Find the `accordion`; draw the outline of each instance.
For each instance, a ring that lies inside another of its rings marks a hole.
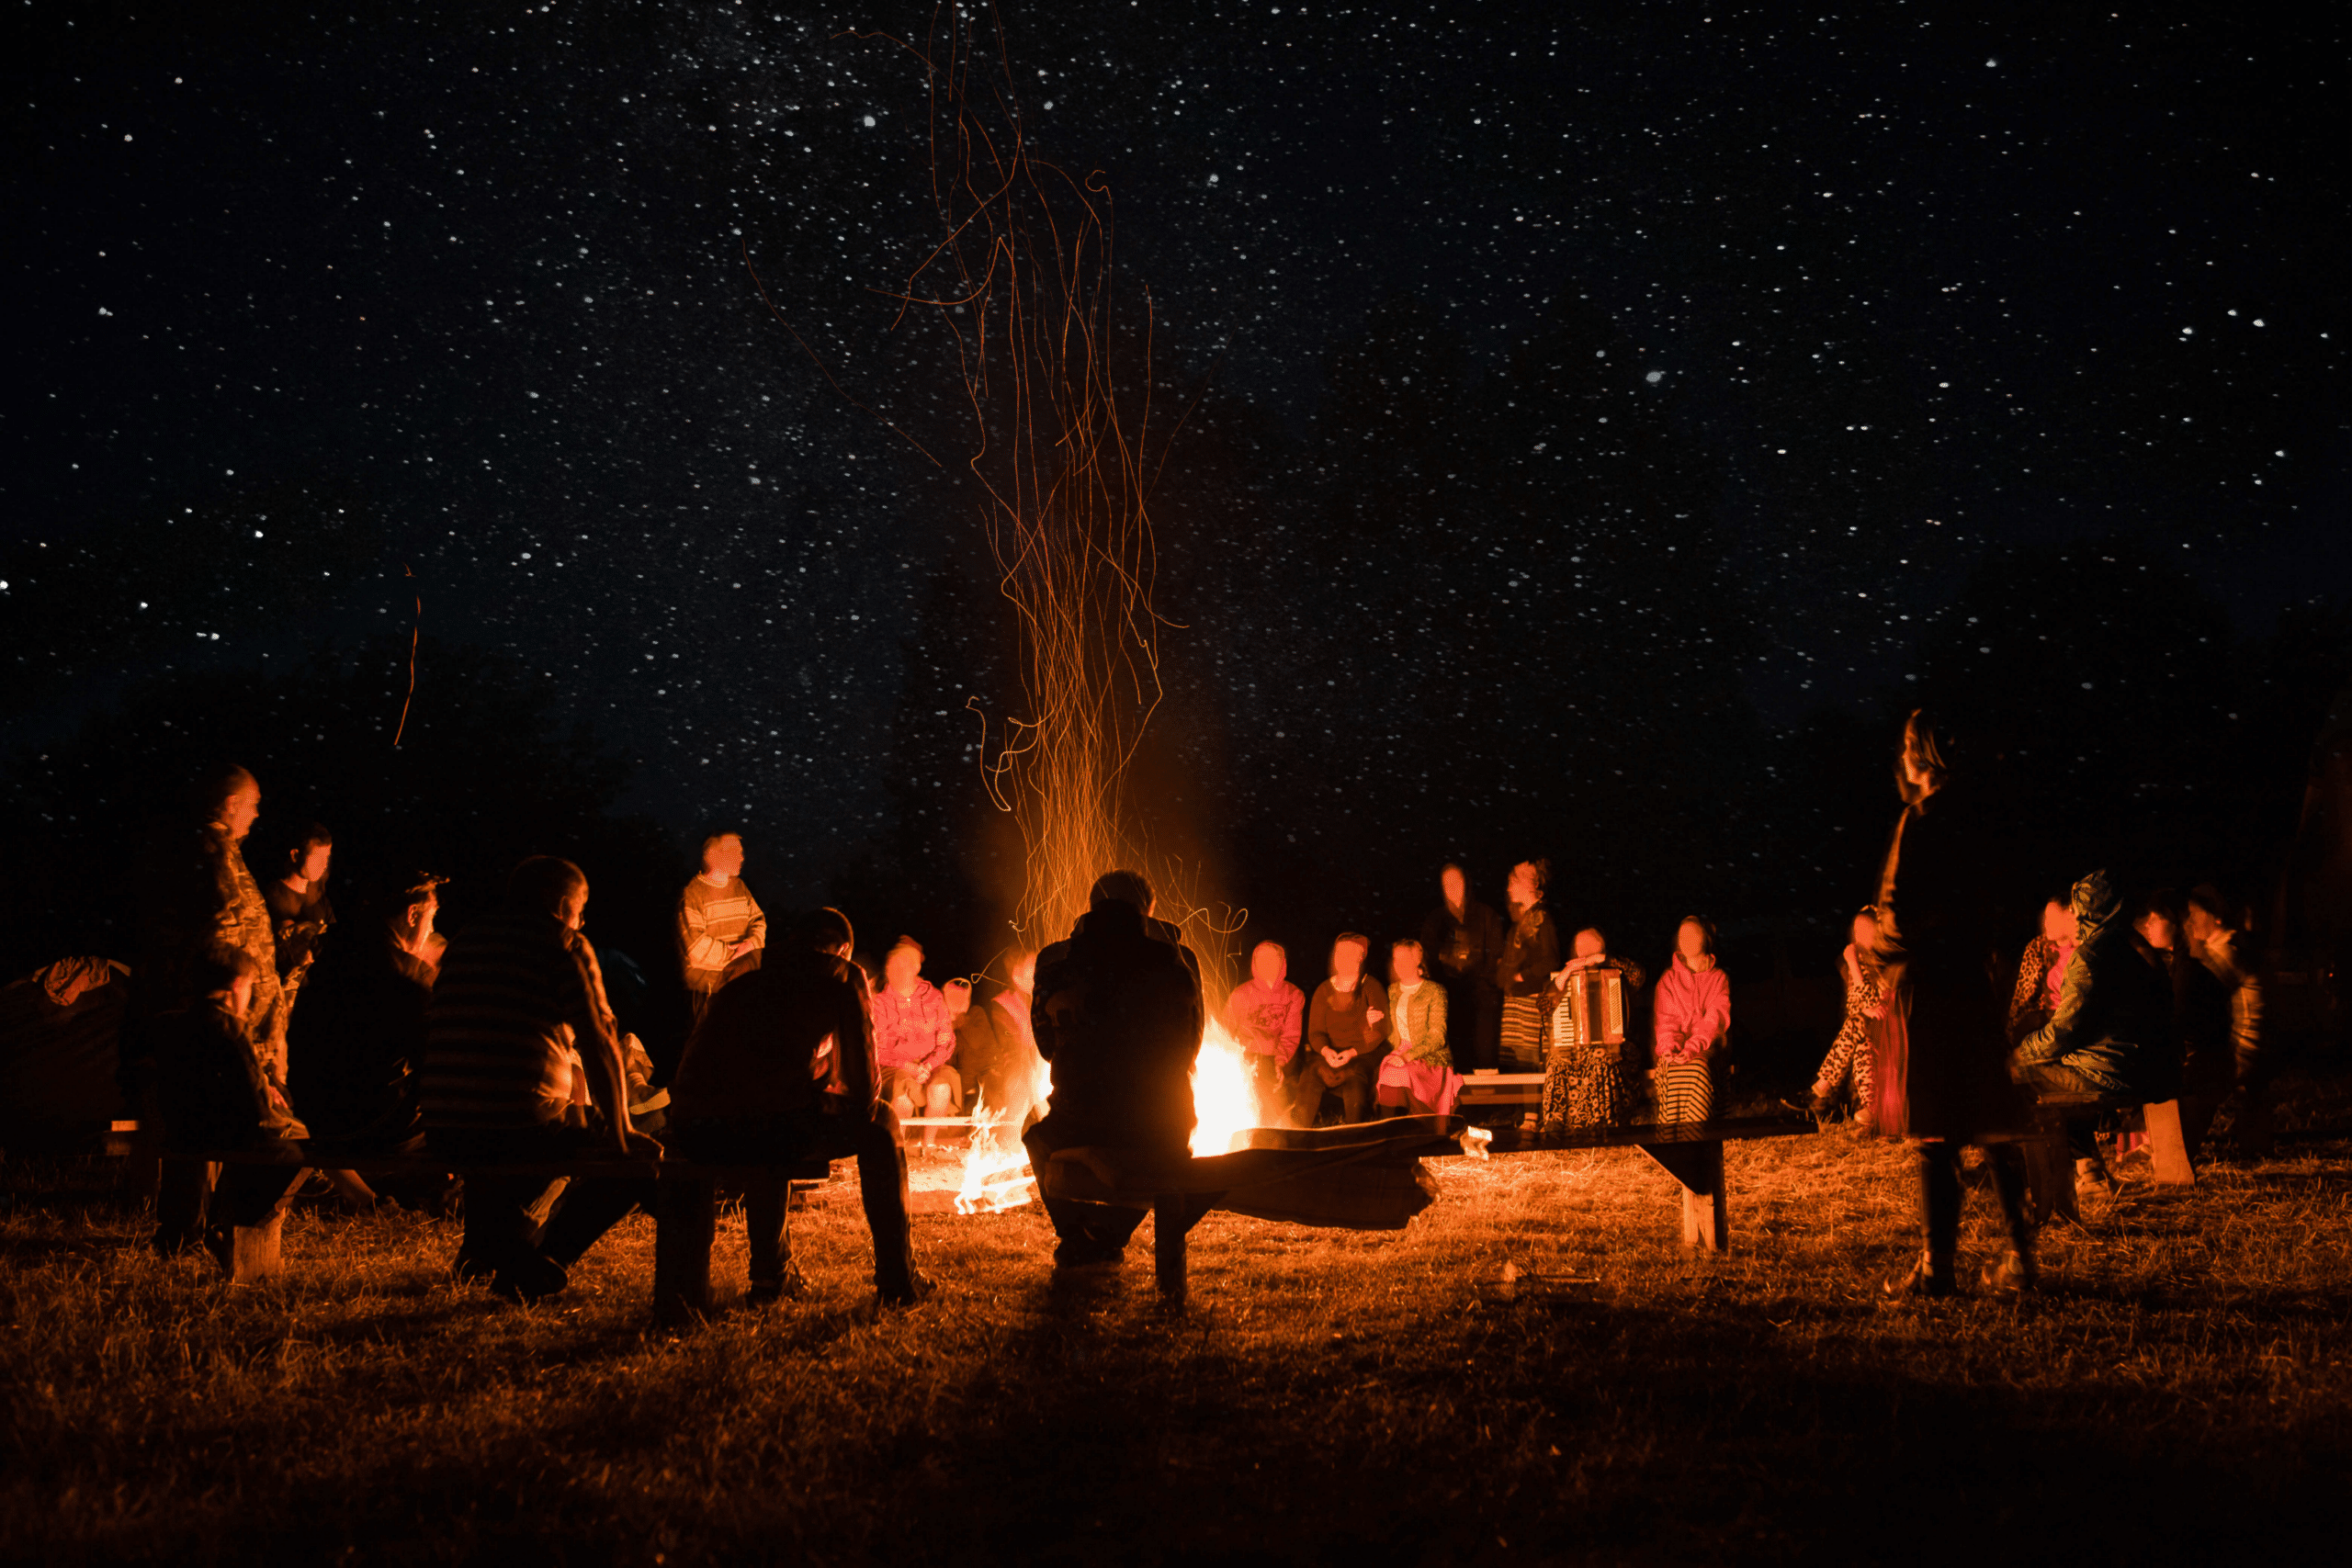
[[[1611,966],[1598,966],[1572,972],[1566,978],[1565,991],[1551,1018],[1551,1044],[1557,1046],[1591,1046],[1622,1044],[1625,1039],[1625,1006],[1623,973]]]

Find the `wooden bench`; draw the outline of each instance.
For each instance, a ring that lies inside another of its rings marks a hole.
[[[1542,1072],[1512,1073],[1482,1070],[1463,1075],[1463,1086],[1456,1102],[1457,1110],[1465,1115],[1473,1110],[1540,1105],[1547,1075]]]
[[[1729,1242],[1727,1190],[1724,1173],[1723,1145],[1727,1142],[1817,1134],[1820,1125],[1810,1117],[1764,1115],[1718,1118],[1693,1123],[1645,1123],[1575,1128],[1549,1135],[1525,1129],[1497,1129],[1487,1152],[1499,1156],[1541,1152],[1634,1146],[1681,1184],[1684,1246],[1712,1251],[1724,1251]]]
[[[2025,1155],[2031,1216],[2037,1225],[2046,1222],[2053,1212],[2079,1224],[2080,1214],[2074,1180],[2073,1156],[2065,1142],[2064,1122],[2088,1114],[2114,1115],[2124,1131],[2144,1133],[2148,1140],[2154,1184],[2169,1187],[2192,1187],[2195,1179],[2182,1128],[2177,1100],[2147,1102],[2109,1095],[2052,1091],[2031,1095],[2036,1123],[2030,1135],[2018,1140]]]

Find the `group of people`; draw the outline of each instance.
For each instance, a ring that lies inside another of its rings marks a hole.
[[[1008,983],[977,1003],[969,982],[925,980],[922,945],[903,935],[864,968],[846,917],[816,910],[772,945],[766,916],[741,880],[742,840],[714,834],[676,906],[677,961],[694,1023],[666,1090],[639,1039],[619,1025],[599,953],[581,931],[589,882],[571,862],[536,855],[513,869],[500,908],[443,937],[435,877],[415,876],[342,927],[325,892],[334,840],[307,828],[258,882],[242,847],[262,804],[258,782],[233,767],[198,782],[191,827],[148,891],[121,1050],[125,1092],[167,1135],[156,1246],[228,1253],[230,1231],[271,1213],[305,1168],[334,1172],[338,1153],[437,1155],[467,1174],[458,1270],[518,1301],[550,1295],[596,1238],[653,1194],[641,1165],[572,1179],[553,1202],[544,1176],[501,1170],[598,1156],[638,1162],[662,1152],[774,1171],[813,1159],[856,1158],[884,1300],[922,1296],[908,1226],[907,1126],[930,1144],[972,1093],[1045,1152],[1091,1141],[1181,1152],[1193,1127],[1190,1071],[1208,1022],[1198,963],[1135,873],[1106,874],[1068,941],[1012,957]],[[2011,1247],[1986,1279],[2017,1289],[2034,1276],[2017,1142],[2034,1090],[2184,1100],[2193,1137],[2234,1084],[2260,1090],[2261,994],[2225,903],[2210,889],[2124,900],[2098,871],[2048,903],[2004,1013],[1985,977],[2000,923],[1995,835],[1932,721],[1913,716],[1898,766],[1903,805],[1872,903],[1856,917],[1844,959],[1846,1017],[1814,1088],[1821,1110],[1849,1095],[1858,1123],[1917,1147],[1926,1247],[1904,1290],[1953,1290],[1962,1146],[1979,1143],[2009,1219]],[[1283,947],[1261,942],[1216,1015],[1243,1051],[1264,1125],[1453,1111],[1466,1067],[1544,1075],[1539,1122],[1549,1129],[1631,1120],[1645,1097],[1660,1122],[1709,1120],[1730,1035],[1731,993],[1706,920],[1686,918],[1657,984],[1591,927],[1562,942],[1544,899],[1549,868],[1529,860],[1507,878],[1508,918],[1476,900],[1456,864],[1419,932],[1386,943],[1386,980],[1372,974],[1373,940],[1343,932],[1311,998],[1289,981]],[[779,1179],[747,1198],[755,1294],[795,1290]],[[1067,1263],[1115,1257],[1135,1218],[1048,1198]],[[2068,1125],[2085,1190],[2114,1184],[2087,1114]],[[1609,1016],[1568,1000],[1606,980]],[[213,1179],[198,1155],[245,1149]]]
[[[1679,922],[1673,958],[1652,991],[1639,962],[1614,954],[1599,927],[1577,931],[1564,957],[1545,897],[1550,867],[1541,860],[1519,863],[1507,879],[1510,921],[1471,896],[1464,869],[1450,863],[1440,874],[1441,900],[1413,935],[1388,943],[1388,982],[1368,976],[1372,939],[1345,931],[1330,948],[1329,974],[1309,998],[1287,980],[1287,951],[1266,941],[1252,950],[1250,977],[1229,992],[1221,1020],[1244,1050],[1264,1124],[1314,1126],[1337,1100],[1340,1118],[1355,1122],[1379,1115],[1453,1112],[1466,1068],[1544,1076],[1538,1123],[1544,1129],[1623,1122],[1638,1113],[1644,1082],[1653,1087],[1657,1120],[1684,1123],[1709,1118],[1730,1033],[1730,992],[1710,923],[1693,915]],[[1623,1001],[1618,1029],[1601,1029],[1567,1004],[1567,987],[1577,975],[1609,976]]]

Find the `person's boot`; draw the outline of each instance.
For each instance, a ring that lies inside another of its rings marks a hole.
[[[2108,1170],[2100,1159],[2093,1157],[2077,1159],[2075,1163],[2075,1187],[2078,1207],[2108,1204],[2122,1186]]]
[[[888,1306],[910,1306],[932,1295],[936,1288],[932,1280],[919,1271],[910,1270],[904,1280],[877,1281],[877,1297],[881,1304]]]
[[[788,1258],[784,1261],[779,1278],[769,1280],[752,1280],[747,1292],[747,1301],[755,1304],[767,1304],[785,1299],[797,1300],[806,1295],[809,1287],[807,1279],[795,1259]]]
[[[568,1284],[568,1270],[551,1258],[535,1250],[521,1255],[493,1273],[490,1287],[492,1293],[508,1301],[523,1304],[532,1303],[560,1292]]]
[[[1958,1293],[1952,1258],[1924,1251],[1907,1274],[1885,1284],[1886,1294],[1893,1297],[1947,1298]]]
[[[2039,1283],[2038,1270],[2031,1252],[2010,1248],[2000,1258],[1985,1267],[1981,1277],[1981,1286],[1993,1293],[2014,1296],[2036,1290]]]

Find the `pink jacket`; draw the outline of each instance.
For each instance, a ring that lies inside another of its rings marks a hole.
[[[918,976],[911,995],[902,999],[885,987],[871,997],[878,1063],[886,1072],[892,1067],[937,1066],[946,1063],[954,1050],[956,1038],[944,998],[932,983]]]
[[[1654,994],[1656,1059],[1658,1065],[1701,1062],[1722,1044],[1730,1021],[1730,996],[1727,977],[1719,964],[1702,972],[1692,971],[1678,951],[1668,970],[1658,979]]]
[[[1229,995],[1225,1011],[1225,1025],[1249,1053],[1273,1056],[1286,1068],[1300,1046],[1304,1023],[1305,999],[1300,988],[1285,980],[1270,990],[1260,987],[1253,977],[1236,987]]]

